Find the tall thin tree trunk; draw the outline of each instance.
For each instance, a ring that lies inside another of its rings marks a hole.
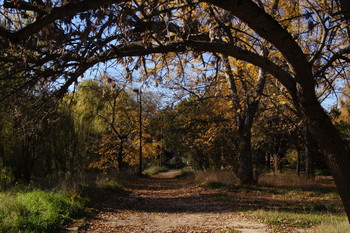
[[[305,166],[306,174],[309,179],[313,179],[315,175],[313,163],[313,158],[314,156],[312,152],[308,146],[305,146]]]
[[[274,161],[273,159],[274,167],[274,173],[276,173],[276,174],[281,172],[280,160],[280,156],[279,153],[275,153],[274,156]]]
[[[295,148],[296,152],[297,152],[296,165],[296,172],[299,177],[301,172],[301,168],[302,152],[301,154],[302,149],[300,148],[298,140],[296,135],[291,135],[291,139]]]
[[[305,168],[307,177],[311,179],[315,178],[315,177],[314,158],[316,153],[317,147],[315,140],[313,136],[309,131],[309,130],[305,128],[304,132],[305,134]]]
[[[124,168],[123,164],[123,160],[124,156],[123,151],[124,147],[123,149],[123,143],[125,142],[121,141],[118,149],[117,161],[118,165],[118,170],[120,174],[122,172]]]
[[[270,153],[266,153],[265,156],[265,169],[268,171],[272,170],[271,169],[271,154]]]
[[[301,168],[301,154],[299,149],[296,149],[297,153],[297,157],[296,172],[299,177],[300,176]]]

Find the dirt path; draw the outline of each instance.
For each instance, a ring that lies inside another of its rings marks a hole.
[[[177,233],[182,232],[230,232],[230,230],[237,230],[234,232],[244,232],[248,233],[269,232],[265,225],[245,219],[240,212],[236,212],[232,210],[222,202],[218,201],[220,193],[214,190],[208,190],[194,185],[191,178],[171,178],[180,173],[174,169],[165,173],[161,173],[151,178],[141,178],[133,182],[128,182],[125,186],[126,194],[118,194],[107,200],[98,207],[95,215],[87,224],[82,232],[167,232]]]

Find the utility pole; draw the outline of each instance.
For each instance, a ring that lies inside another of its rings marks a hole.
[[[142,175],[142,101],[141,97],[142,95],[142,91],[139,89],[135,89],[133,90],[137,95],[137,101],[139,104],[139,145],[140,143],[139,148],[139,175]]]

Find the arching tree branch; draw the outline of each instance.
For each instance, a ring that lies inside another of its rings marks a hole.
[[[193,51],[204,52],[219,53],[236,58],[236,59],[245,61],[262,68],[268,72],[281,82],[291,93],[296,93],[296,84],[294,78],[286,71],[265,57],[260,55],[240,48],[231,44],[223,42],[189,41],[185,41],[181,42],[171,42],[160,45],[155,45],[147,47],[141,42],[134,42],[124,45],[116,46],[112,46],[111,49],[101,52],[98,56],[88,59],[85,64],[90,64],[83,67],[85,69],[78,69],[77,72],[81,75],[83,70],[86,70],[96,64],[102,62],[104,62],[118,58],[133,56],[142,56],[160,53],[179,52],[179,53],[191,50]],[[66,90],[75,80],[70,79],[64,86]],[[73,79],[77,79],[79,77],[75,75]]]

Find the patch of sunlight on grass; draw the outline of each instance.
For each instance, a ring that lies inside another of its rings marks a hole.
[[[331,224],[337,222],[343,222],[347,218],[343,215],[333,215],[328,213],[320,212],[291,212],[283,211],[265,210],[261,209],[254,211],[249,211],[249,214],[253,216],[270,225],[277,227],[277,228],[285,226],[285,227],[298,228],[308,228],[319,225],[324,224]],[[345,232],[350,232],[350,231],[342,231]]]
[[[310,233],[343,233],[350,232],[350,225],[348,221],[335,221],[331,223],[324,223],[317,226],[310,231]]]

